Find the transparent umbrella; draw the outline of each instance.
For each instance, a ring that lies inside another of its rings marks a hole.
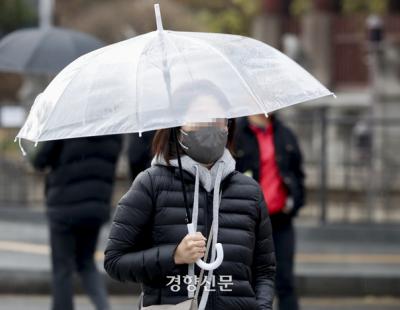
[[[257,40],[237,35],[168,31],[163,29],[159,10],[156,4],[157,30],[134,38],[98,49],[79,58],[62,70],[41,94],[36,98],[25,124],[16,137],[36,141],[114,134],[140,132],[183,125],[189,121],[207,121],[217,118],[234,118],[252,114],[267,113],[285,107],[332,94],[303,68],[279,51]],[[228,104],[221,109],[209,109],[200,113],[186,113],[186,105],[190,102],[191,98],[202,95],[206,96],[211,88],[217,89],[227,100]]]

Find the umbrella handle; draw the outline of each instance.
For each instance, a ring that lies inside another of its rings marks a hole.
[[[221,243],[217,243],[216,246],[216,258],[213,262],[207,263],[200,259],[197,260],[196,263],[200,268],[208,271],[216,269],[220,266],[222,262],[224,257],[224,253],[223,248]],[[193,234],[195,233],[193,224],[189,223],[187,225],[189,233],[189,234]]]

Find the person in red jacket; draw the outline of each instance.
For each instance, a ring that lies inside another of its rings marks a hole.
[[[274,116],[266,117],[262,114],[247,117],[239,121],[236,141],[237,169],[257,180],[261,186],[267,205],[271,220],[277,262],[276,281],[276,289],[280,310],[295,310],[299,308],[295,290],[293,269],[295,248],[295,234],[292,221],[304,203],[304,174],[302,168],[302,156],[295,135]]]

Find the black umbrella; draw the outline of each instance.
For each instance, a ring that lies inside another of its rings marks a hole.
[[[89,35],[75,31],[61,28],[52,27],[48,28],[34,28],[14,31],[3,39],[0,43],[0,70],[8,72],[41,74],[56,74],[67,65],[80,56],[103,46],[102,42]]]
[[[54,27],[51,25],[52,5],[52,1],[48,0],[41,0],[40,19],[40,28],[31,28],[14,31],[0,41],[0,71],[18,73],[41,74],[56,74],[67,65],[80,56],[103,46],[103,42],[87,34],[59,27]]]

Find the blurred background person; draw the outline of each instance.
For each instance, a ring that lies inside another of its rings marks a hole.
[[[298,302],[295,290],[294,275],[295,234],[293,226],[293,220],[304,203],[304,175],[302,167],[302,156],[295,136],[291,130],[285,126],[272,114],[268,118],[263,114],[242,118],[239,123],[236,142],[237,150],[237,169],[257,180],[262,188],[270,215],[272,225],[277,264],[276,287],[280,310],[294,310],[299,309]]]
[[[139,173],[146,169],[150,167],[152,158],[151,149],[151,145],[154,134],[154,130],[149,132],[144,132],[141,137],[137,134],[130,134],[128,137],[128,158],[130,173],[131,181],[133,181]]]
[[[33,166],[39,170],[48,169],[45,188],[47,211],[50,229],[50,235],[52,270],[53,281],[52,286],[53,301],[52,310],[68,310],[73,309],[73,273],[77,270],[82,280],[83,286],[97,310],[110,310],[105,284],[101,275],[97,269],[94,258],[98,237],[102,224],[109,219],[111,199],[117,162],[121,148],[122,140],[120,136],[104,136],[44,142],[32,157]]]

